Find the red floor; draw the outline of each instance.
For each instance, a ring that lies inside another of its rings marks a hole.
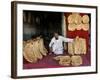
[[[66,66],[64,66],[60,66],[57,61],[56,61],[52,58],[57,55],[51,54],[50,56],[48,53],[48,55],[41,60],[40,60],[36,63],[31,64],[33,63],[28,63],[24,58],[24,63],[23,61],[24,65],[23,63],[23,69],[29,69],[42,68],[52,68],[65,67]],[[83,60],[83,64],[79,66],[90,66],[91,65],[90,60],[90,52],[85,55],[81,55],[81,56]],[[66,67],[73,67],[71,66],[67,66]],[[65,55],[64,53],[63,55]]]

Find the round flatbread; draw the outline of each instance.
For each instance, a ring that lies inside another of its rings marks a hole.
[[[68,16],[68,23],[72,24],[73,22],[74,24],[74,18],[72,14]]]
[[[84,24],[89,23],[89,16],[88,15],[84,15],[82,18],[83,23],[86,23]]]
[[[68,24],[68,30],[71,31],[75,31],[76,27],[76,24]]]
[[[82,22],[82,18],[80,14],[78,13],[72,13],[74,20],[75,25],[76,24],[80,24]]]
[[[81,24],[77,24],[76,26],[76,30],[81,30],[83,25],[82,22]]]
[[[88,31],[89,29],[89,24],[83,24],[82,28],[84,31]]]

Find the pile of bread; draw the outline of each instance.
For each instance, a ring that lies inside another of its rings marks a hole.
[[[27,61],[31,63],[35,63],[39,60],[40,60],[45,56],[46,56],[48,52],[44,45],[43,39],[39,37],[37,38],[32,40],[24,41],[23,42],[23,53],[24,57]]]
[[[87,39],[81,38],[78,36],[77,35],[73,42],[69,43],[68,44],[68,53],[72,55],[77,54],[86,54],[87,51],[86,40]]]
[[[63,66],[70,66],[70,65],[74,66],[78,66],[82,65],[83,61],[81,55],[82,54],[84,54],[85,55],[87,51],[86,40],[83,38],[81,38],[78,36],[77,35],[73,42],[69,43],[68,44],[68,54],[70,55],[58,56],[54,57],[54,60],[59,61],[58,63]]]
[[[70,65],[74,66],[78,66],[82,64],[82,57],[78,55],[69,56],[67,55],[65,56],[57,56],[53,58],[58,61],[59,61],[59,64],[63,66],[70,66]]]
[[[89,16],[88,15],[84,15],[82,16],[78,13],[73,13],[69,15],[67,21],[68,19],[68,30],[70,31],[81,30],[81,29],[85,31],[88,31],[89,29]]]

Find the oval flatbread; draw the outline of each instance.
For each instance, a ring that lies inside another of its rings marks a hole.
[[[76,24],[68,24],[68,30],[71,31],[75,31],[76,27]]]
[[[82,28],[84,31],[88,31],[89,29],[89,24],[83,24]]]
[[[56,60],[60,60],[60,58],[64,57],[62,56],[57,56],[52,59]]]
[[[82,18],[83,23],[89,23],[89,16],[88,15],[84,15]]]
[[[81,30],[83,25],[82,22],[81,24],[77,24],[76,26],[76,30]]]
[[[39,42],[39,51],[40,51],[42,55],[46,56],[48,52],[44,45],[43,40],[44,39],[40,39]]]
[[[33,52],[36,58],[40,59],[44,58],[43,57],[39,49],[39,40],[35,41],[33,43]]]
[[[72,56],[71,59],[71,64],[74,66],[78,66],[82,64],[82,57],[80,56]]]
[[[33,52],[33,48],[32,44],[28,43],[29,44],[26,44],[23,50],[23,55],[26,60],[31,63],[36,63],[37,62],[37,58],[35,56]]]
[[[69,15],[68,18],[68,23],[72,24],[73,22],[74,24],[74,19],[73,15]]]
[[[79,13],[74,13],[72,14],[73,16],[75,25],[76,24],[80,24],[82,21],[82,19]]]
[[[71,60],[70,56],[62,56],[60,59],[59,64],[63,66],[69,66],[71,61]]]
[[[81,44],[81,52],[82,54],[86,54],[87,50],[86,41],[86,39],[82,38],[80,38]]]
[[[81,54],[81,48],[80,43],[81,45],[79,36],[76,36],[76,37],[73,44],[74,44],[74,53],[77,54]]]
[[[68,44],[68,53],[72,55],[74,55],[74,51],[73,42],[69,43]]]

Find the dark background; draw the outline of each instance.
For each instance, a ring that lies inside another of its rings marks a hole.
[[[62,34],[62,13],[58,12],[50,12],[36,11],[25,11],[27,10],[23,11],[24,16],[23,19],[24,19],[23,22],[23,40],[27,40],[32,38],[33,36],[34,38],[40,35],[42,36],[45,41],[45,45],[46,43],[48,45],[50,41],[53,36],[53,34],[55,31],[60,33],[58,34]]]

